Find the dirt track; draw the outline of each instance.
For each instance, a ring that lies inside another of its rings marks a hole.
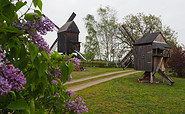
[[[81,90],[94,85],[107,81],[117,78],[125,76],[136,73],[140,72],[142,71],[132,71],[134,72],[123,73],[125,74],[120,74],[109,77],[99,79],[90,81],[88,82],[83,83],[79,84],[69,87],[68,86],[68,90],[70,90],[74,92],[75,91]],[[102,75],[103,76],[106,74]],[[124,72],[123,70],[122,72]],[[100,75],[99,77],[101,77]],[[81,81],[83,81],[82,79]],[[78,82],[77,80],[76,82]]]
[[[78,79],[73,80],[69,82],[66,82],[64,85],[70,84],[82,81],[91,79],[105,76],[114,74],[119,73],[121,73],[130,71],[132,70],[126,70],[124,71],[117,71],[105,73],[94,76],[90,76]]]

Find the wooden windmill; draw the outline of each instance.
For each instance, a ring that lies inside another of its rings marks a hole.
[[[171,50],[170,52],[171,47],[167,44],[165,39],[161,32],[151,33],[146,34],[138,40],[136,41],[131,35],[128,31],[125,25],[122,25],[122,26],[131,39],[134,47],[134,49],[130,50],[130,51],[123,59],[120,63],[121,65],[125,64],[129,57],[130,58],[133,54],[134,56],[134,69],[137,70],[145,71],[145,72],[142,77],[139,77],[139,82],[149,82],[153,83],[154,82],[158,83],[159,81],[154,77],[155,73],[159,73],[163,78],[165,80],[171,85],[173,85],[175,82],[164,74],[165,68],[169,59],[171,56]]]
[[[56,50],[57,47],[57,51],[60,53],[66,54],[77,53],[80,58],[84,60],[87,60],[79,53],[80,49],[79,34],[80,32],[76,24],[73,20],[76,16],[77,15],[73,12],[72,14],[67,21],[63,26],[59,28],[59,27],[55,25],[56,28],[58,29],[57,34],[57,38],[51,46],[50,49],[52,51]]]

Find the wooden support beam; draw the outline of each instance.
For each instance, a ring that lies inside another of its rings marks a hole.
[[[157,66],[155,73],[156,71],[157,73],[160,68],[163,58],[164,57],[161,57],[158,65]]]
[[[165,73],[159,69],[158,73],[171,85],[173,85],[175,83],[172,79],[165,75]]]
[[[153,83],[153,76],[151,71],[150,74],[150,83]]]

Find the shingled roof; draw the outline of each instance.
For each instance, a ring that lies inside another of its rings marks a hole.
[[[134,45],[148,44],[152,44],[153,42],[160,33],[161,35],[161,32],[158,32],[154,33],[150,33],[146,34],[138,40],[136,41]]]
[[[80,32],[77,26],[74,21],[68,21],[70,22],[66,22],[58,31],[58,33],[65,32],[71,32],[76,33],[80,33]]]

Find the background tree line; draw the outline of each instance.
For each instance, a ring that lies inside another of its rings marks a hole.
[[[178,37],[176,32],[169,27],[171,26],[163,25],[163,24],[160,16],[156,16],[151,14],[145,15],[144,13],[130,14],[123,17],[123,20],[120,24],[116,15],[116,11],[108,6],[104,7],[104,8],[100,7],[97,11],[97,15],[93,15],[89,14],[84,18],[85,24],[88,34],[86,37],[86,41],[84,45],[85,49],[84,54],[87,60],[92,60],[97,59],[105,61],[110,61],[114,62],[114,60],[118,60],[118,61],[122,60],[124,56],[128,53],[129,50],[133,48],[132,42],[125,30],[122,30],[121,25],[125,24],[128,30],[135,39],[137,40],[147,33],[159,32],[160,30],[164,36],[167,42],[172,48],[172,55],[168,65],[174,76],[185,77],[185,54],[184,47],[177,42]]]
[[[121,60],[126,53],[133,47],[131,43],[132,42],[127,39],[131,39],[127,37],[129,37],[123,29],[122,32],[119,30],[121,25],[125,24],[131,34],[136,40],[142,37],[144,34],[149,33],[157,32],[161,31],[163,34],[168,44],[173,47],[178,45],[177,38],[177,33],[168,26],[162,24],[162,21],[159,16],[151,15],[153,14],[145,15],[144,13],[130,14],[123,17],[123,22],[119,23],[116,15],[116,11],[108,6],[104,7],[105,8],[100,7],[97,11],[97,15],[96,16],[89,14],[84,18],[85,24],[85,26],[87,30],[88,35],[86,36],[86,40],[84,44],[85,51],[84,49],[85,56],[87,60],[91,60],[98,59],[108,61]]]

